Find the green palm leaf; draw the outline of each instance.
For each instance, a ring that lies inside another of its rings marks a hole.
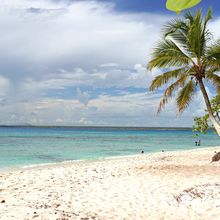
[[[188,65],[191,61],[191,60],[174,42],[168,39],[164,39],[163,41],[159,42],[156,48],[154,48],[153,54],[152,54],[154,58],[148,63],[148,69],[150,70],[156,67],[161,68],[177,67],[181,67],[184,65]]]
[[[207,74],[206,77],[210,82],[211,80],[211,82],[215,87],[217,91],[218,95],[220,95],[220,76],[216,75],[217,74],[209,73],[211,74]]]
[[[157,113],[159,114],[163,108],[164,108],[168,101],[172,96],[174,91],[180,87],[180,86],[184,86],[187,79],[189,75],[188,74],[184,74],[178,78],[178,80],[173,83],[169,86],[168,87],[164,92],[163,97],[160,102]]]
[[[169,22],[164,26],[163,31],[165,37],[170,36],[171,38],[171,39],[175,40],[175,42],[179,45],[180,45],[185,48],[185,47],[187,40],[187,35],[188,27],[186,22],[178,18],[177,18],[175,19],[174,19],[170,22]]]
[[[179,68],[179,69],[168,71],[160,75],[156,76],[154,80],[152,82],[149,88],[150,91],[153,91],[166,84],[171,80],[173,80],[175,78],[179,77],[179,75],[185,72],[185,68]]]
[[[194,81],[192,80],[190,80],[180,91],[177,96],[177,99],[176,99],[178,110],[180,113],[186,109],[190,103],[194,94],[196,90],[196,85]]]
[[[220,70],[220,40],[218,40],[208,47],[207,48],[206,52],[206,56],[203,57],[203,61],[206,66],[208,67],[210,73],[210,71],[215,71],[213,72]]]

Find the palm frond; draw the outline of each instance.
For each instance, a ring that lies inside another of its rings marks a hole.
[[[179,69],[168,71],[159,75],[155,77],[153,81],[151,83],[148,90],[153,91],[166,84],[171,80],[172,80],[178,77],[183,73],[185,72],[185,68],[179,68]]]
[[[177,97],[176,101],[179,113],[183,112],[188,106],[191,101],[195,91],[196,91],[196,85],[194,81],[192,80],[190,80],[179,92],[177,96]]]
[[[197,12],[194,16],[189,12],[188,11],[185,15],[185,19],[182,19],[178,18],[173,20],[166,25],[165,25],[163,29],[164,35],[166,37],[168,36],[181,47],[185,50],[185,54],[192,56],[194,58],[198,58],[198,60],[205,54],[206,44],[212,39],[212,35],[207,28],[207,24],[208,22],[212,17],[212,11],[213,10],[209,9],[203,21],[202,16],[202,11]]]
[[[186,23],[183,19],[177,18],[178,19],[173,19],[172,21],[165,25],[163,29],[164,37],[166,38],[168,37],[178,45],[180,46],[178,47],[184,48],[185,51],[187,51],[187,35],[188,27]]]
[[[204,56],[206,50],[206,46],[208,42],[212,39],[212,35],[207,28],[207,24],[208,22],[212,17],[212,13],[211,9],[209,9],[205,17],[204,21],[203,22],[202,15],[202,10],[198,11],[193,17],[189,12],[190,16],[190,22],[191,20],[187,34],[187,40],[188,48],[191,52],[192,56],[193,56],[199,60],[200,60],[202,56]]]
[[[204,22],[204,28],[206,29],[207,24],[212,18],[212,12],[211,8],[209,8],[205,17]]]
[[[168,102],[171,97],[172,99],[173,92],[181,86],[184,86],[186,81],[189,76],[189,74],[183,74],[183,75],[179,77],[177,81],[173,83],[169,86],[168,87],[164,92],[163,97],[160,102],[159,105],[157,113],[158,115],[165,106]]]
[[[213,73],[210,73],[206,75],[206,77],[210,82],[211,80],[211,82],[215,87],[218,94],[219,96],[220,94],[220,76],[217,75]]]
[[[206,56],[203,59],[204,64],[210,68],[208,69],[216,69],[216,67],[219,71],[220,69],[220,40],[218,40],[215,42],[207,48],[206,52]]]
[[[203,26],[203,33],[202,31],[203,37],[203,46],[204,44],[203,50],[204,54],[206,52],[207,46],[206,48],[207,43],[213,39],[212,33],[207,29],[207,25],[208,23],[212,18],[212,12],[211,8],[209,8],[204,19]]]
[[[173,19],[173,20],[169,22],[165,25],[164,26],[162,30],[164,34],[164,37],[166,37],[175,33],[179,31],[182,31],[180,32],[184,35],[185,33],[186,35],[187,29],[188,28],[186,23],[183,19],[177,18]]]
[[[190,11],[187,11],[184,15],[185,20],[188,20],[191,25],[194,21],[194,18]]]
[[[187,40],[188,48],[194,58],[196,58],[200,59],[201,57],[204,46],[203,44],[204,44],[203,28],[202,27],[201,20],[199,20],[197,19],[201,16],[198,16],[194,23],[190,25],[187,35]]]
[[[159,42],[156,48],[155,47],[152,54],[152,58],[153,58],[148,64],[148,69],[151,70],[156,67],[159,68],[179,67],[181,67],[185,65],[188,65],[191,61],[191,59],[172,41],[168,39],[164,39],[163,41]]]

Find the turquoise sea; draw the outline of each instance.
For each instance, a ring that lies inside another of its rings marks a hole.
[[[181,150],[197,148],[195,145],[196,140],[195,135],[191,130],[177,129],[168,130],[166,129],[129,128],[117,128],[95,127],[0,127],[0,168],[5,168],[22,167],[37,164],[57,163],[57,162],[81,160],[94,160],[102,158],[120,156],[139,154],[143,149],[145,153],[152,152],[158,152],[162,150],[168,151],[173,150]],[[200,136],[201,142],[201,147],[220,146],[220,139],[212,130],[208,134]]]

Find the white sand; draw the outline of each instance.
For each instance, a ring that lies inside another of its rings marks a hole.
[[[165,219],[169,220],[174,219],[220,219],[220,163],[210,163],[215,150],[220,150],[220,148],[213,148],[180,152],[169,152],[152,154],[148,154],[132,157],[109,160],[87,163],[83,162],[74,164],[60,164],[55,166],[39,167],[28,169],[14,171],[0,172],[0,203],[0,218],[5,220],[34,219],[55,219],[59,220],[74,219],[98,219],[102,220],[109,219],[113,220],[118,219],[142,219],[146,220],[151,219]]]

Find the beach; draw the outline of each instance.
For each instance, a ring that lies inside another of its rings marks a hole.
[[[219,219],[220,211],[220,179],[219,175],[220,167],[220,162],[215,162],[211,163],[211,158],[220,147],[213,147],[211,148],[199,149],[184,151],[165,152],[145,154],[94,161],[66,163],[61,163],[53,165],[41,166],[12,170],[4,170],[0,171],[0,218],[5,220],[10,219],[55,219],[59,220],[74,219],[98,219],[102,220],[107,219],[176,219]]]

